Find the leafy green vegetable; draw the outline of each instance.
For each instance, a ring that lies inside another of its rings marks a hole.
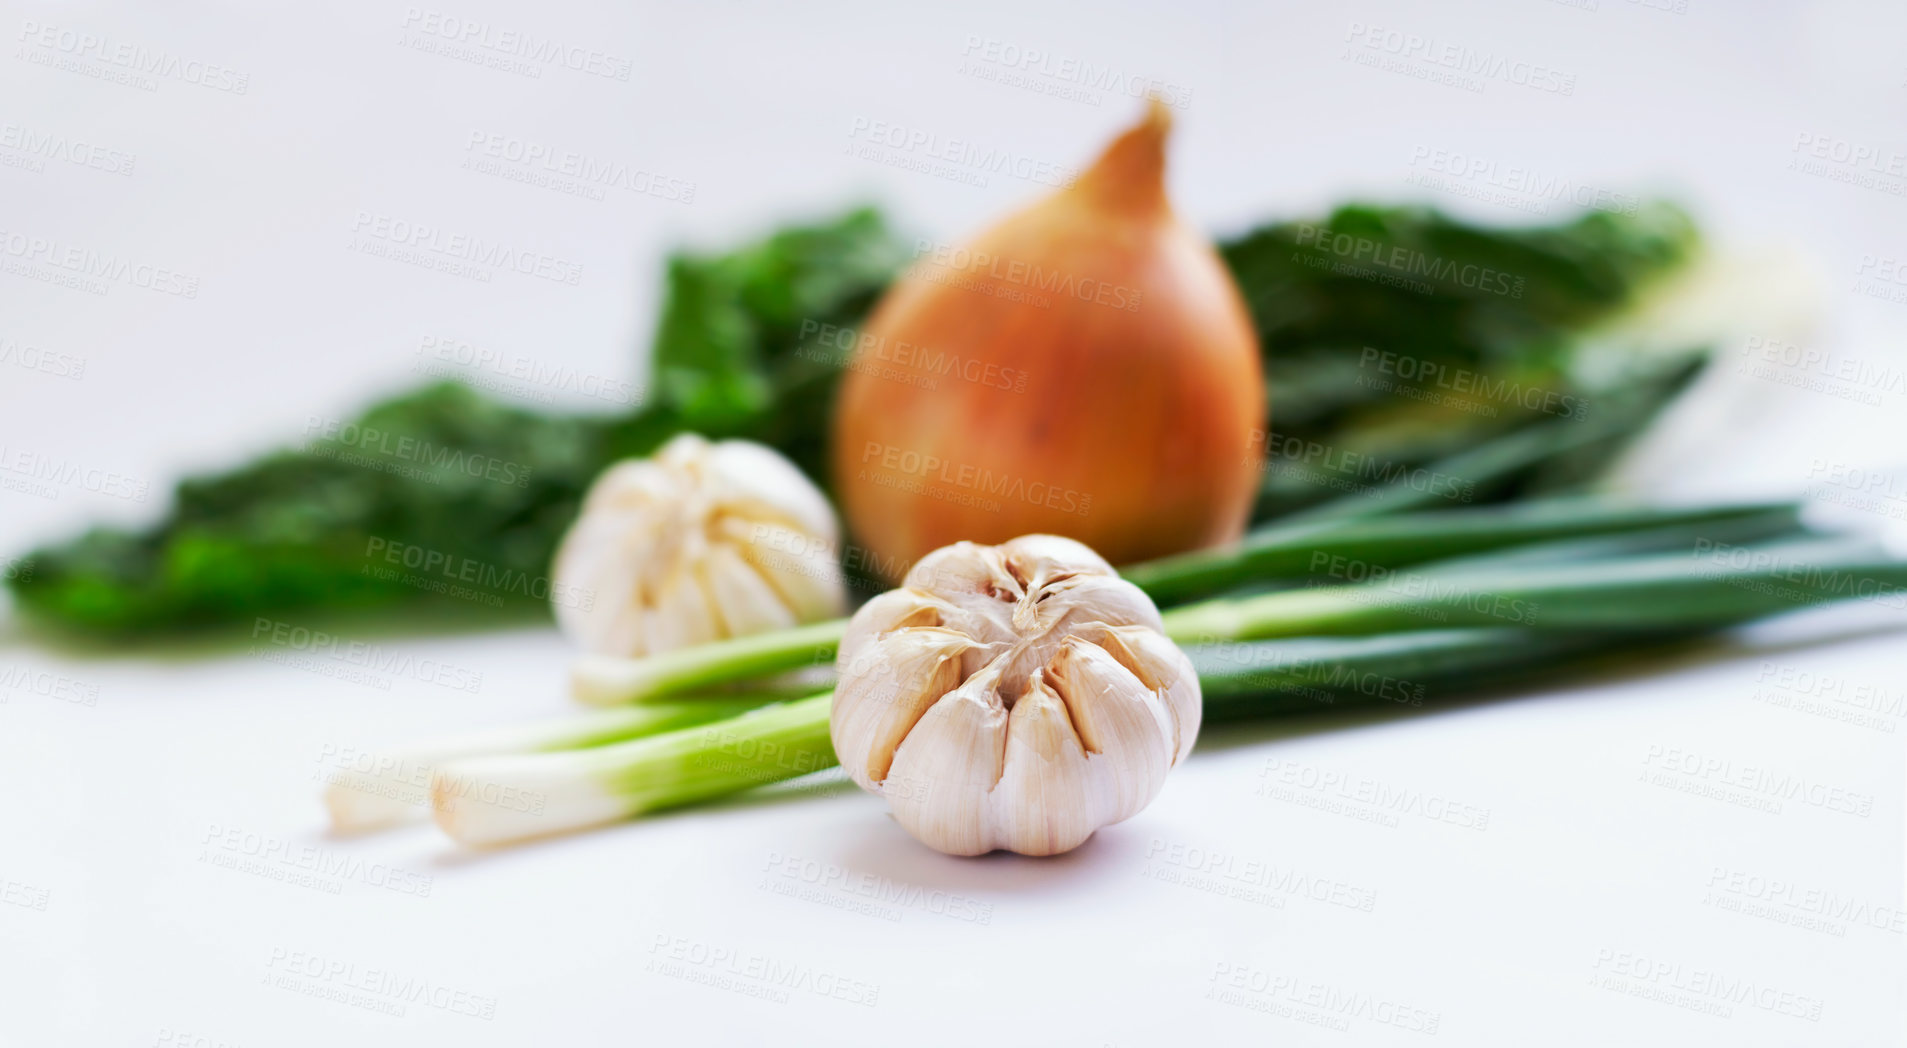
[[[678,255],[670,262],[667,294],[653,349],[654,401],[673,411],[683,428],[707,434],[745,435],[777,447],[824,485],[827,415],[838,370],[826,365],[827,353],[804,353],[823,333],[858,323],[906,260],[904,249],[875,211],[859,209],[828,225],[790,229],[725,256]]]
[[[555,416],[502,405],[452,383],[428,387],[380,403],[349,423],[324,426],[305,448],[282,451],[225,474],[184,481],[169,517],[146,531],[97,530],[33,555],[11,584],[17,601],[33,618],[83,631],[143,635],[177,627],[246,624],[258,616],[443,608],[489,613],[541,613],[550,598],[544,572],[585,488],[607,463],[646,452],[684,428],[713,436],[743,436],[777,446],[826,487],[827,418],[844,355],[840,333],[857,323],[908,258],[878,214],[860,209],[829,222],[789,229],[730,253],[676,255],[668,267],[668,286],[654,342],[650,398],[638,411],[624,416]],[[1424,208],[1343,207],[1318,224],[1284,223],[1253,232],[1221,247],[1248,299],[1264,345],[1273,398],[1273,466],[1292,447],[1324,450],[1303,471],[1269,468],[1259,518],[1313,506],[1331,515],[1424,506],[1423,491],[1394,480],[1372,486],[1371,470],[1345,466],[1346,452],[1383,465],[1379,480],[1445,456],[1473,471],[1477,502],[1515,491],[1541,470],[1574,461],[1569,480],[1594,473],[1617,437],[1633,432],[1674,391],[1639,383],[1616,391],[1632,403],[1599,444],[1580,421],[1554,412],[1490,403],[1493,414],[1458,401],[1414,398],[1372,380],[1388,381],[1381,352],[1409,355],[1413,368],[1483,376],[1566,395],[1586,388],[1572,372],[1581,333],[1677,264],[1693,249],[1693,229],[1678,211],[1652,208],[1631,216],[1595,213],[1551,229],[1489,230],[1457,222]]]
[[[455,583],[423,568],[387,578],[380,569],[402,568],[406,548],[489,572],[491,585],[469,587],[471,609],[536,603],[532,582],[544,574],[552,536],[567,523],[582,488],[607,456],[611,427],[593,420],[542,416],[501,406],[455,384],[439,384],[378,405],[336,434],[222,475],[185,481],[167,522],[145,533],[98,529],[63,547],[34,555],[34,579],[15,590],[24,607],[41,616],[88,629],[123,630],[231,621],[298,608],[367,609],[440,596],[424,586]],[[400,546],[395,566],[372,554],[379,541]]]
[[[1265,354],[1274,428],[1257,518],[1275,517],[1351,492],[1377,487],[1417,467],[1526,426],[1547,422],[1554,443],[1570,441],[1578,427],[1597,426],[1628,434],[1661,404],[1650,381],[1601,388],[1578,373],[1582,335],[1635,300],[1639,292],[1689,260],[1699,243],[1688,216],[1667,204],[1640,208],[1634,216],[1595,211],[1559,227],[1484,230],[1420,207],[1342,207],[1321,221],[1268,225],[1220,247],[1253,313]],[[1613,426],[1601,416],[1627,412],[1626,425]]]
[[[744,436],[794,448],[811,470],[819,460],[826,404],[791,361],[804,322],[850,324],[862,315],[898,266],[901,248],[874,213],[863,209],[829,223],[790,230],[729,256],[674,258],[656,344],[657,394],[635,414],[619,417],[541,414],[492,401],[455,382],[434,385],[377,404],[354,420],[317,423],[314,440],[227,473],[182,482],[169,518],[143,533],[98,528],[63,546],[38,551],[13,585],[20,606],[38,619],[90,632],[144,633],[185,626],[251,623],[256,616],[433,606],[442,612],[548,614],[550,558],[589,483],[610,461],[645,454],[681,430]]]

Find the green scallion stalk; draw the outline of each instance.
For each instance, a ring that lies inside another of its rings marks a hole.
[[[572,666],[572,694],[583,703],[602,706],[647,700],[761,678],[814,665],[831,665],[848,620],[838,618],[790,629],[735,638],[640,658],[593,655],[581,658]]]
[[[1559,542],[1590,560],[1558,562],[1533,546],[1409,571],[1383,570],[1374,582],[1207,601],[1165,613],[1168,633],[1190,648],[1213,717],[1273,716],[1344,702],[1395,701],[1437,682],[1439,695],[1509,674],[1542,675],[1585,655],[1695,634],[1830,601],[1862,599],[1893,609],[1907,609],[1907,564],[1858,541],[1814,540],[1755,547],[1684,535],[1690,552],[1633,557],[1608,555],[1623,543],[1650,537],[1639,534]],[[824,694],[677,731],[578,751],[477,757],[446,763],[433,778],[431,795],[436,821],[460,842],[492,844],[578,829],[800,776],[834,765],[828,730],[828,695]],[[739,650],[748,673],[776,672],[817,660],[817,650],[838,639],[838,623],[676,652],[645,681],[705,686],[730,680],[721,649]]]
[[[429,744],[380,752],[342,753],[331,756],[332,767],[325,770],[323,798],[335,831],[362,832],[424,817],[430,806],[430,783],[437,769],[446,763],[475,757],[579,750],[726,719],[764,705],[770,698],[752,696],[690,699],[642,705],[484,731]]]
[[[829,733],[829,692],[694,727],[573,752],[474,757],[445,764],[432,779],[429,798],[436,822],[455,840],[470,845],[490,845],[543,836],[626,819],[638,814],[708,799],[836,766]]]
[[[1718,556],[1669,555],[1601,562],[1387,573],[1381,580],[1360,585],[1313,588],[1187,605],[1163,613],[1167,632],[1182,643],[1302,636],[1361,634],[1445,627],[1519,625],[1549,630],[1694,628],[1726,625],[1835,600],[1862,598],[1907,609],[1907,561],[1890,558],[1863,543],[1815,542],[1763,548],[1736,547]]]
[[[1510,505],[1263,529],[1233,549],[1183,555],[1135,566],[1121,573],[1166,606],[1184,595],[1257,582],[1302,580],[1324,567],[1347,562],[1388,571],[1440,558],[1577,538],[1630,536],[1636,549],[1687,547],[1699,540],[1744,543],[1791,533],[1800,528],[1797,503],[1757,503],[1686,508],[1651,508],[1571,497]],[[846,620],[832,620],[792,629],[721,641],[639,659],[587,656],[572,666],[571,689],[580,702],[603,706],[654,700],[693,690],[706,690],[831,661],[843,633]]]
[[[1193,646],[1185,649],[1200,677],[1205,723],[1252,719],[1365,705],[1417,708],[1501,682],[1553,675],[1564,667],[1578,665],[1586,656],[1647,647],[1694,634],[1657,635],[1608,632],[1547,632],[1514,628],[1478,628],[1411,632],[1360,637],[1312,637]]]
[[[1293,591],[1185,606],[1166,613],[1168,632],[1191,648],[1207,701],[1218,716],[1264,716],[1315,708],[1323,694],[1363,702],[1418,694],[1413,686],[1480,678],[1514,669],[1537,672],[1558,668],[1575,655],[1719,628],[1832,600],[1866,599],[1891,608],[1907,608],[1907,562],[1888,558],[1861,544],[1810,541],[1760,549],[1733,547],[1688,555],[1392,574],[1381,583]],[[581,828],[806,774],[834,764],[828,736],[828,696],[821,695],[681,731],[579,752],[457,760],[440,771],[431,791],[439,824],[459,841],[485,845]],[[1319,639],[1318,634],[1361,634],[1393,630],[1406,632],[1348,640]],[[1229,642],[1281,636],[1302,637],[1279,644],[1234,644]],[[1439,625],[1485,626],[1480,630],[1423,630],[1432,620]],[[1382,680],[1372,693],[1370,674],[1391,677],[1388,697]]]
[[[1120,572],[1164,606],[1235,587],[1243,580],[1303,579],[1335,559],[1399,568],[1453,556],[1569,538],[1608,535],[1676,527],[1691,529],[1691,540],[1711,528],[1731,528],[1727,541],[1738,543],[1799,528],[1799,506],[1790,502],[1756,503],[1664,508],[1571,497],[1487,507],[1275,526],[1256,530],[1234,547],[1181,554],[1124,569]]]
[[[1592,482],[1702,370],[1709,355],[1705,349],[1683,353],[1585,393],[1595,408],[1588,418],[1576,417],[1520,424],[1484,442],[1426,464],[1379,485],[1292,510],[1269,479],[1260,499],[1256,515],[1286,523],[1373,516],[1449,505],[1453,493],[1490,502],[1512,489],[1522,488],[1517,498],[1527,500],[1539,492],[1559,493]],[[1444,485],[1422,483],[1425,475],[1446,478]]]
[[[802,776],[837,765],[829,737],[829,693],[692,728],[589,750],[521,756],[483,757],[449,763],[437,775],[431,792],[437,821],[454,839],[466,844],[493,845],[582,829]],[[1458,683],[1520,668],[1554,673],[1582,654],[1622,647],[1633,639],[1627,634],[1540,633],[1515,629],[1429,631],[1376,637],[1285,640],[1187,649],[1200,675],[1208,719],[1259,718],[1362,703],[1446,697],[1464,687]]]

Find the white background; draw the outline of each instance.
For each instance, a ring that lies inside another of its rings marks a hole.
[[[496,854],[468,855],[424,828],[347,841],[325,837],[315,786],[324,753],[563,711],[566,647],[551,629],[383,642],[482,675],[475,695],[407,679],[356,687],[220,647],[81,656],[0,638],[0,669],[55,674],[98,693],[91,707],[14,689],[0,714],[0,1045],[153,1045],[792,1043],[1419,1043],[1433,1017],[1437,1044],[1898,1044],[1902,1029],[1902,717],[1848,723],[1870,688],[1900,712],[1904,647],[1879,609],[1859,608],[1760,629],[1741,649],[1485,705],[1210,733],[1152,808],[1062,859],[946,859],[915,845],[865,796],[842,786],[677,815]],[[1901,453],[1907,398],[1889,390],[1866,403],[1740,372],[1755,336],[1897,368],[1907,307],[1864,282],[1907,250],[1907,63],[1899,5],[1629,2],[1432,4],[543,4],[121,5],[0,4],[0,125],[136,157],[126,175],[0,147],[0,231],[118,256],[198,281],[190,299],[119,282],[100,295],[0,271],[0,443],[7,463],[56,461],[151,484],[145,503],[43,480],[0,490],[0,559],[99,519],[138,521],[160,513],[172,480],[299,440],[304,424],[408,385],[426,335],[627,381],[639,377],[665,251],[682,243],[718,248],[787,220],[875,199],[912,231],[947,241],[1044,190],[995,173],[978,186],[850,156],[853,129],[881,121],[1076,166],[1138,107],[1104,90],[1070,99],[971,75],[992,40],[1191,88],[1173,145],[1172,190],[1183,213],[1220,234],[1360,194],[1527,222],[1529,212],[1420,184],[1438,150],[1611,191],[1676,193],[1730,251],[1797,253],[1757,301],[1781,301],[1780,320],[1731,336],[1721,373],[1629,476],[1664,495],[1804,491],[1847,516],[1838,467],[1888,464]],[[484,284],[349,251],[361,215],[387,215],[579,263],[576,287],[503,272]],[[480,132],[617,162],[694,184],[688,205],[611,187],[596,201],[463,168]],[[431,13],[598,50],[629,65],[627,81],[543,65],[532,78],[415,47]],[[35,42],[35,23],[230,69],[243,93],[160,76],[148,90],[83,74],[101,63]],[[1370,26],[1557,71],[1568,95],[1485,78],[1480,92],[1422,80]],[[413,1000],[398,1017],[276,986],[267,977],[310,958],[349,969],[341,979],[292,978],[313,993],[384,972],[489,1005],[488,1021]],[[404,893],[348,873],[320,889],[220,866],[225,831],[399,876]],[[1865,816],[1790,796],[1775,813],[1689,791],[1765,773],[1870,803]],[[771,965],[799,981],[776,1001],[704,984]],[[1756,993],[1714,1015],[1652,997],[1739,982]],[[20,345],[85,361],[78,378],[23,367]],[[1878,157],[1797,170],[1813,140]],[[1333,1031],[1306,1021],[1351,996],[1375,1007]],[[1897,487],[1851,519],[1876,526],[1907,513]]]

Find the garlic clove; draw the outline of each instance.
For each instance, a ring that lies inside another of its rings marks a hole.
[[[845,611],[845,589],[835,544],[777,523],[752,522],[730,517],[719,526],[719,533],[777,594],[783,604],[792,610],[798,623],[840,616]]]
[[[1161,698],[1102,646],[1078,637],[1068,637],[1042,680],[1064,702],[1082,746],[1093,755],[1096,770],[1108,781],[1113,795],[1105,813],[1107,822],[1122,821],[1144,808],[1156,795],[1175,760],[1176,727]]]
[[[1010,711],[1003,774],[992,798],[996,844],[1026,855],[1049,855],[1067,851],[1084,842],[1099,825],[1112,820],[1104,815],[1113,803],[1103,774],[1095,774],[1060,696],[1036,673]]]
[[[922,557],[907,573],[904,586],[931,591],[953,600],[977,596],[1005,600],[1016,599],[1024,594],[1024,586],[1007,570],[1005,558],[998,547],[984,546],[969,542],[957,542]]]
[[[879,791],[887,800],[893,817],[915,838],[940,851],[956,855],[979,855],[996,848],[990,799],[1001,774],[1007,739],[1007,711],[995,691],[999,669],[992,665],[932,705],[899,746]]]
[[[923,590],[908,588],[887,591],[871,599],[858,610],[848,624],[839,648],[841,652],[852,652],[888,633],[901,628],[946,626],[948,618],[958,612],[952,605]]]
[[[907,575],[906,589],[928,591],[966,612],[957,626],[992,640],[1004,640],[1032,632],[1049,631],[1071,621],[1101,619],[1118,624],[1161,625],[1156,608],[1142,590],[1118,578],[1109,564],[1083,544],[1058,536],[1032,534],[995,547],[960,541],[923,557]],[[1097,610],[1083,617],[1076,613],[1081,604],[1091,604]],[[1051,599],[1064,593],[1069,599]],[[949,616],[944,624],[956,626]]]
[[[695,571],[688,567],[680,567],[670,577],[657,597],[655,604],[643,612],[646,645],[649,651],[667,651],[709,642],[722,636],[710,595]]]
[[[572,554],[560,562],[554,573],[557,579],[590,579],[589,590],[583,591],[588,600],[553,602],[554,615],[561,630],[578,641],[587,652],[613,651],[636,655],[648,654],[647,621],[642,604],[620,601],[597,602],[596,593],[617,594],[632,592],[640,586],[642,570],[632,557],[613,555],[607,544],[594,544],[602,552],[598,555]]]
[[[585,496],[584,509],[596,511],[639,509],[666,499],[675,487],[666,468],[658,462],[649,460],[628,460],[611,465],[599,476]]]
[[[1013,638],[996,608],[984,606],[978,610],[963,607],[923,590],[904,588],[885,592],[862,605],[850,621],[839,647],[840,651],[853,651],[877,637],[897,629],[921,626],[938,626],[964,633],[982,644],[993,645],[1008,642]],[[977,671],[980,664],[970,664],[969,671]]]
[[[1161,633],[1138,626],[1113,627],[1098,642],[1109,654],[1137,677],[1144,686],[1153,691],[1170,718],[1173,746],[1171,763],[1175,764],[1189,755],[1196,741],[1202,722],[1202,697],[1195,668],[1181,649]]]
[[[1010,572],[1024,580],[1027,589],[1036,589],[1062,577],[1083,574],[1114,575],[1111,565],[1089,547],[1077,540],[1049,534],[1031,534],[1012,539],[999,547]]]
[[[792,463],[769,447],[746,441],[723,441],[707,446],[700,463],[701,477],[707,496],[734,514],[754,522],[781,524],[799,533],[824,540],[830,548],[838,543],[838,531],[834,513],[825,497]]]
[[[1096,622],[1114,626],[1139,626],[1156,631],[1163,630],[1163,623],[1156,606],[1143,590],[1121,578],[1107,575],[1080,575],[1050,585],[1047,589],[1048,597],[1027,614],[1027,627],[1051,632],[1076,628]]]
[[[883,636],[840,665],[831,718],[831,738],[843,766],[860,786],[871,789],[887,777],[897,748],[931,705],[956,688],[963,678],[962,657],[975,641],[958,632],[930,627],[901,629]]]
[[[598,498],[596,492],[622,487],[621,481],[606,474],[590,495],[597,508],[585,512],[560,545],[551,576],[583,598],[551,602],[560,628],[580,641],[586,650],[647,653],[646,624],[640,604],[619,599],[622,595],[639,592],[645,578],[654,577],[663,561],[656,544],[643,540],[657,530],[653,509],[642,503]],[[630,472],[619,466],[611,470],[626,478]],[[648,463],[631,463],[624,466],[644,466]]]
[[[701,568],[704,587],[710,596],[713,609],[719,617],[718,626],[723,636],[738,636],[793,627],[800,621],[788,605],[739,550],[725,544],[714,544]]]

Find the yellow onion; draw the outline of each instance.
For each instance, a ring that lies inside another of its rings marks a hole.
[[[993,544],[1027,533],[1059,534],[1086,543],[1117,564],[1228,542],[1241,534],[1256,487],[1267,405],[1258,345],[1244,301],[1209,240],[1174,216],[1164,188],[1164,147],[1170,124],[1165,107],[1154,102],[1143,122],[1123,133],[1073,184],[1006,219],[959,248],[922,244],[915,265],[889,289],[859,334],[834,417],[834,472],[843,512],[871,567],[895,578],[925,553],[959,540]]]

